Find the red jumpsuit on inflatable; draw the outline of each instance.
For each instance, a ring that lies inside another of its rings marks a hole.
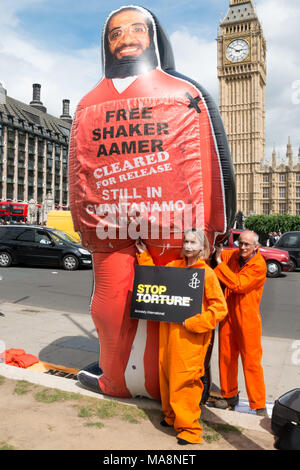
[[[172,52],[167,37],[153,14],[141,7],[123,7],[110,15],[103,29],[103,53],[104,77],[97,86],[80,101],[74,119],[70,142],[69,167],[70,204],[75,230],[81,233],[82,244],[93,253],[94,287],[91,302],[91,313],[98,333],[100,345],[100,373],[98,378],[99,390],[108,395],[126,397],[141,395],[159,399],[158,361],[158,323],[129,318],[135,263],[135,240],[141,236],[157,266],[179,258],[183,234],[186,229],[194,226],[204,230],[212,247],[217,236],[223,237],[232,225],[235,214],[235,192],[232,163],[224,128],[216,107],[206,91],[196,83],[175,72]]]

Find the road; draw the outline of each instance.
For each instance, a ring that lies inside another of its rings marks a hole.
[[[93,283],[93,273],[92,269],[85,269],[71,272],[60,269],[23,267],[13,267],[0,269],[0,275],[4,278],[0,283],[0,297],[1,301],[8,301],[25,305],[36,306],[69,312],[84,313],[89,313],[89,304]]]
[[[59,269],[23,267],[12,267],[0,270],[3,279],[0,283],[0,300],[32,306],[37,306],[76,313],[89,313],[89,305],[93,282],[93,273],[92,269],[87,269],[70,272]],[[288,273],[274,279],[267,279],[261,305],[261,310],[263,321],[263,335],[268,337],[287,338],[300,338],[300,270],[296,272]]]

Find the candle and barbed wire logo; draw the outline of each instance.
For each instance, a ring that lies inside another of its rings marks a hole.
[[[192,277],[192,278],[189,283],[189,287],[193,288],[194,289],[198,288],[200,286],[201,282],[198,278],[198,273],[194,273]]]

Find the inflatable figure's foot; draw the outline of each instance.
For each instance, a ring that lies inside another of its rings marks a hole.
[[[161,426],[166,427],[172,427],[172,426],[168,424],[165,420],[164,418],[160,423]]]
[[[99,378],[100,378],[102,374],[102,370],[99,368],[98,363],[94,363],[84,369],[79,371],[77,375],[78,380],[82,386],[89,390],[90,390],[97,393],[103,393],[100,387],[99,382]]]

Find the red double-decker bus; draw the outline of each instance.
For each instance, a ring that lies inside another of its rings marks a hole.
[[[0,221],[7,221],[12,222],[10,221],[21,222],[21,221],[25,222],[27,218],[28,212],[28,203],[23,203],[7,201],[1,201],[0,204]],[[42,207],[41,206],[40,204],[36,204],[37,209],[38,208]]]
[[[0,223],[4,221],[9,222],[13,221],[16,222],[26,222],[28,214],[28,203],[22,202],[0,201]],[[40,215],[41,204],[36,204],[37,212],[37,223],[40,219]],[[69,206],[60,206],[56,204],[55,207],[56,210],[69,210]]]

